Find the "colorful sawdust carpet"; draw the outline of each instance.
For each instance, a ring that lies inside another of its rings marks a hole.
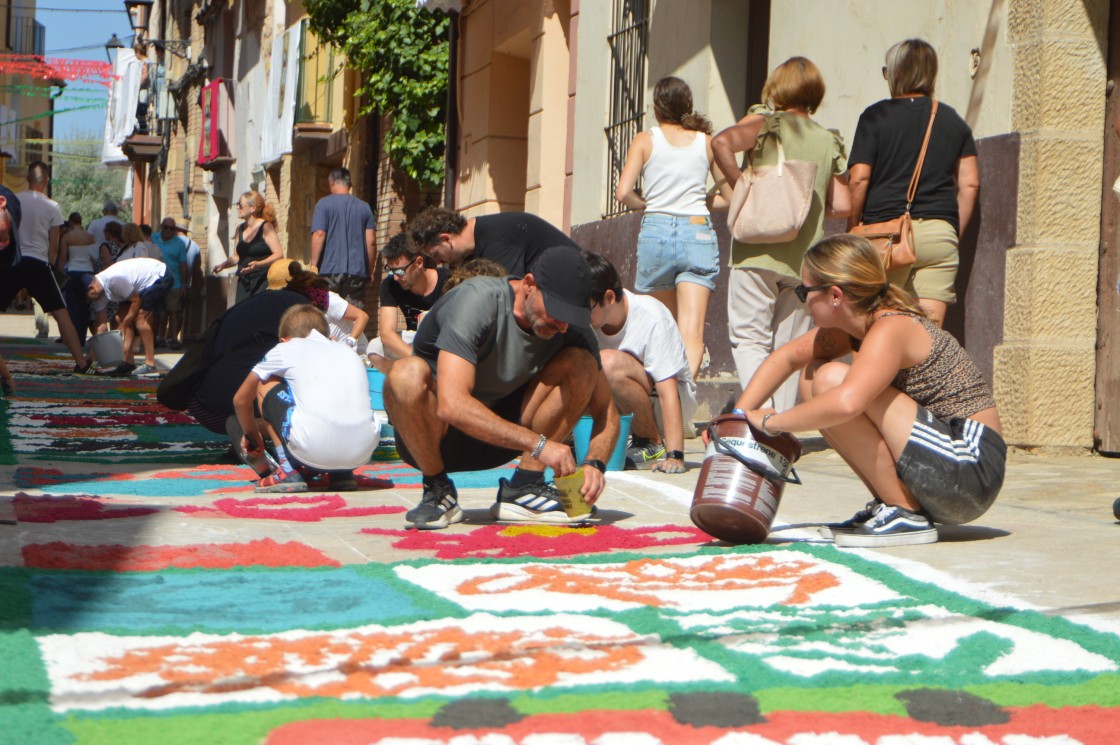
[[[189,421],[156,408],[150,383],[65,379],[93,414],[51,407],[57,380],[23,371],[17,399],[0,405],[8,438],[9,484],[23,491],[10,502],[16,519],[0,578],[0,742],[35,744],[286,745],[606,745],[933,744],[990,745],[1113,743],[1120,725],[1120,641],[1114,633],[1007,603],[928,572],[918,578],[876,558],[819,544],[720,547],[686,524],[631,528],[621,523],[564,529],[470,523],[445,532],[411,533],[400,530],[398,489],[416,489],[416,474],[398,463],[377,463],[361,470],[373,492],[265,497],[247,492],[244,469],[206,463],[222,444],[188,436]],[[391,542],[390,563],[329,556],[306,538],[314,530],[345,532],[350,540]],[[179,536],[206,535],[193,543],[172,545],[110,540],[149,521],[176,521]],[[172,449],[146,446],[138,427],[172,431]],[[259,525],[263,538],[245,542],[222,526]],[[104,438],[138,447],[94,449],[81,444]],[[65,437],[33,437],[35,429],[65,429]],[[475,475],[479,485],[494,484],[491,473]],[[77,467],[70,459],[112,466]],[[365,520],[394,519],[371,528]]]

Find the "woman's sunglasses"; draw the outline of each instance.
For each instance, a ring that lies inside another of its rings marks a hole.
[[[799,285],[794,288],[794,291],[799,300],[803,303],[807,302],[808,296],[809,293],[815,291],[824,291],[829,290],[831,286],[811,286]]]

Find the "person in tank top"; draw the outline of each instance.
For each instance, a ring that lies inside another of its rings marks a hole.
[[[997,406],[988,383],[960,344],[927,316],[912,296],[890,282],[874,247],[862,237],[841,233],[818,242],[805,255],[797,295],[807,306],[817,327],[777,349],[762,365],[737,402],[734,412],[745,416],[755,428],[769,434],[818,430],[872,492],[872,501],[849,520],[828,525],[837,545],[872,547],[933,543],[939,538],[934,523],[954,525],[969,522],[983,515],[996,499],[1003,482],[1007,456]],[[779,385],[799,372],[802,403],[782,411],[761,407]],[[852,353],[851,364],[838,360]]]
[[[229,258],[214,267],[215,274],[236,265],[238,282],[235,303],[268,290],[267,274],[269,265],[284,257],[275,226],[275,216],[271,205],[267,205],[262,195],[255,191],[248,191],[241,195],[236,205],[238,214],[243,221],[238,227],[236,248]]]
[[[63,288],[63,293],[68,313],[75,328],[80,344],[85,344],[91,318],[90,305],[86,295],[90,281],[97,270],[97,264],[100,255],[98,243],[94,235],[83,226],[81,215],[74,211],[68,218],[69,229],[60,241],[58,264],[64,268],[68,278]]]
[[[680,329],[692,376],[696,380],[704,352],[703,334],[708,304],[719,270],[719,248],[711,220],[706,190],[709,171],[714,175],[710,120],[693,110],[692,94],[688,85],[677,77],[665,77],[654,86],[654,110],[657,126],[637,134],[630,144],[616,190],[616,199],[630,209],[644,210],[638,238],[635,291],[652,295],[669,307]],[[636,188],[640,176],[642,183],[641,192]],[[723,195],[730,197],[730,188]]]

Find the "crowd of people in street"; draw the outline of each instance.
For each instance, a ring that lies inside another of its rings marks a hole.
[[[501,479],[491,513],[499,521],[571,524],[589,519],[568,509],[554,479],[582,474],[581,495],[593,514],[621,428],[620,415],[630,415],[626,463],[671,474],[685,473],[684,439],[693,436],[708,304],[721,268],[712,211],[727,208],[734,215],[781,185],[763,175],[793,162],[807,166],[802,214],[771,238],[752,228],[731,241],[727,340],[744,390],[732,411],[761,433],[820,432],[867,486],[872,500],[851,519],[830,526],[838,545],[903,545],[937,541],[935,523],[967,523],[985,512],[999,493],[1006,456],[996,403],[971,358],[941,326],[954,297],[959,243],[974,213],[979,185],[975,144],[968,126],[951,107],[934,99],[937,55],[927,42],[911,38],[888,49],[883,74],[891,96],[863,111],[849,152],[841,135],[813,119],[826,94],[824,75],[809,59],[794,56],[771,71],[758,102],[742,119],[718,131],[696,110],[686,81],[667,76],[653,87],[654,126],[633,138],[617,185],[616,200],[642,213],[633,286],[625,287],[617,267],[535,214],[516,212],[473,216],[430,206],[386,241],[378,259],[371,206],[351,193],[350,171],[336,167],[313,214],[308,263],[285,257],[271,205],[256,190],[240,195],[234,250],[213,271],[236,268],[236,300],[161,387],[161,400],[176,400],[210,431],[228,435],[235,452],[256,471],[258,492],[356,488],[354,470],[371,459],[383,418],[369,406],[367,367],[385,375],[384,405],[401,458],[423,474],[423,495],[405,522],[415,529],[441,529],[464,519],[452,474],[518,462],[509,479]],[[0,306],[24,287],[55,319],[79,374],[94,371],[82,347],[86,334],[121,328],[127,361],[112,374],[151,374],[160,344],[179,350],[199,249],[170,217],[149,238],[137,224],[121,224],[111,203],[88,227],[46,197],[46,165],[28,168],[29,192],[0,192]],[[586,456],[577,464],[570,434],[584,415],[592,421]],[[378,282],[377,336],[370,338],[364,300]],[[825,238],[825,218],[846,218],[851,232]],[[132,365],[133,337],[139,337],[145,363]],[[63,291],[52,271],[66,271]],[[12,380],[0,364],[5,391]],[[913,253],[896,258],[900,243]]]

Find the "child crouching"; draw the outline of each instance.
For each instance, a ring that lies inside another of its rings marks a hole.
[[[261,475],[255,492],[295,492],[308,490],[306,475],[321,484],[324,472],[329,475],[329,486],[340,489],[355,488],[353,469],[369,461],[378,443],[381,423],[371,408],[366,368],[349,347],[329,340],[329,328],[324,313],[310,305],[296,305],[280,316],[279,343],[254,367],[233,397],[237,425],[229,428],[235,447]],[[278,467],[268,467],[263,448],[262,425],[276,445]],[[263,422],[254,417],[254,401],[258,404]]]

